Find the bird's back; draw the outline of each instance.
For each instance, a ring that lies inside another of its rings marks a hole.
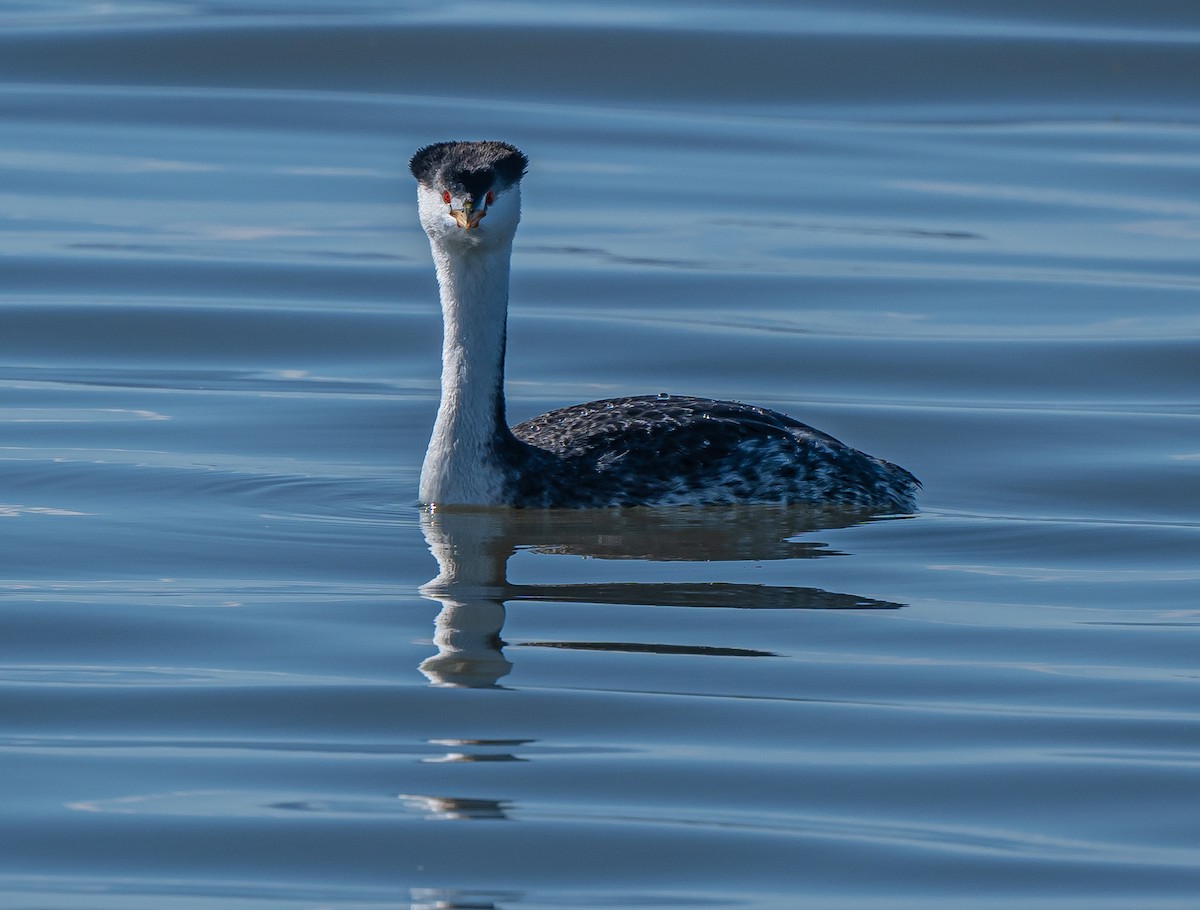
[[[510,478],[511,497],[515,505],[581,507],[620,505],[722,504],[756,502],[820,502],[881,511],[911,511],[919,481],[904,469],[849,447],[834,438],[776,411],[735,402],[689,397],[659,395],[602,400],[554,410],[511,428],[519,444]]]

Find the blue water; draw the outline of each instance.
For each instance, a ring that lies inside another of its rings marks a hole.
[[[0,13],[0,710],[0,907],[78,909],[607,908],[1184,910],[1200,902],[1200,208],[1195,176],[1200,165],[1200,19],[1188,3],[1038,2],[471,3],[21,0]],[[507,350],[511,419],[589,398],[663,391],[743,399],[778,408],[910,469],[926,482],[919,516],[868,521],[772,508],[676,512],[422,514],[415,506],[418,470],[436,406],[441,315],[406,158],[421,144],[449,138],[504,138],[529,154]]]

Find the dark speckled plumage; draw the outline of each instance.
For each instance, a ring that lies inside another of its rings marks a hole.
[[[511,428],[516,444],[503,447],[501,455],[513,505],[583,507],[760,502],[832,503],[883,511],[911,511],[919,481],[903,468],[853,449],[832,437],[781,413],[741,403],[680,396],[641,396],[592,402],[552,411]]]

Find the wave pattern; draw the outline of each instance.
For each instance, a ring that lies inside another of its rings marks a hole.
[[[1176,3],[978,2],[739,4],[304,2],[129,0],[100,4],[23,0],[0,23],[0,690],[1,902],[77,909],[666,907],[1178,910],[1200,892],[1196,668],[1200,493],[1197,394],[1200,208],[1186,191],[1199,160],[1195,16]],[[663,392],[753,400],[910,467],[925,481],[924,512],[907,520],[790,509],[418,514],[416,476],[436,404],[439,336],[434,280],[403,162],[430,140],[486,137],[515,141],[532,159],[515,262],[508,377],[512,421],[579,400]]]

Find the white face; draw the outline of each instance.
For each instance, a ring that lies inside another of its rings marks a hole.
[[[418,201],[420,222],[433,244],[441,246],[480,247],[511,243],[520,219],[520,184],[516,183],[500,190],[491,190],[478,199],[464,197],[445,187],[430,187],[418,182]]]

